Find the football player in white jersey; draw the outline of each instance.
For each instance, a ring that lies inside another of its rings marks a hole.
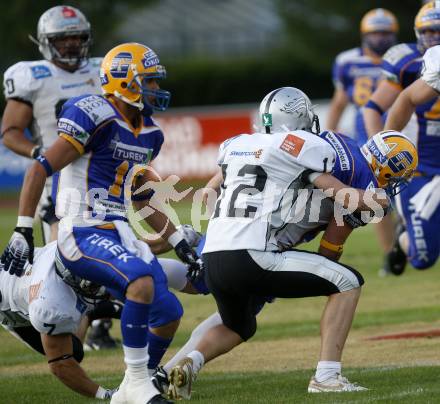
[[[45,60],[19,62],[8,68],[4,74],[4,95],[7,101],[2,120],[1,134],[4,145],[19,155],[35,159],[57,139],[57,117],[64,102],[71,97],[87,93],[100,93],[99,69],[102,58],[89,58],[89,50],[92,40],[90,23],[80,10],[67,6],[56,6],[43,13],[38,21],[37,32],[37,39],[30,37],[38,46]],[[53,213],[45,210],[41,215],[47,214],[43,223],[43,236],[46,241],[56,239],[56,226],[52,226],[52,236],[49,224],[54,224],[57,220]],[[39,207],[50,205],[47,200],[51,195],[53,182],[49,178]],[[33,139],[28,139],[25,135],[25,128],[31,128]]]
[[[89,379],[80,365],[84,355],[82,343],[88,313],[98,305],[109,303],[108,295],[103,289],[91,283],[87,285],[78,283],[78,279],[67,277],[63,279],[55,264],[56,242],[51,242],[44,247],[35,249],[34,265],[26,264],[24,276],[16,277],[3,270],[3,264],[0,263],[0,324],[13,335],[37,352],[46,356],[51,372],[68,387],[80,394],[101,399],[109,399],[115,390],[105,389]],[[175,259],[158,259],[167,276],[169,287],[182,291],[186,285],[186,266]],[[188,229],[193,229],[187,224],[184,228],[180,227],[179,231],[185,231],[185,238],[188,239]],[[188,242],[192,243],[191,239],[196,233],[190,230]]]
[[[4,95],[7,101],[2,120],[2,127],[1,131],[4,145],[17,154],[35,159],[57,139],[57,117],[66,99],[86,93],[101,93],[99,70],[102,58],[89,58],[89,51],[92,40],[90,23],[80,10],[69,6],[55,6],[42,14],[37,25],[37,38],[30,37],[38,46],[45,60],[19,62],[8,68],[4,75]],[[45,242],[56,239],[58,220],[55,215],[52,200],[52,178],[48,178],[38,211],[41,219],[43,238]],[[94,319],[85,345],[90,349],[107,349],[116,347],[116,342],[109,334],[110,320]],[[31,128],[33,139],[29,139],[24,135],[25,128]]]
[[[25,274],[21,277],[12,276],[7,272],[0,269],[0,324],[14,335],[38,352],[46,356],[51,372],[68,387],[80,394],[101,399],[109,399],[114,391],[102,387],[88,377],[80,365],[84,355],[81,341],[76,334],[81,320],[87,311],[91,310],[98,299],[105,298],[103,291],[98,288],[89,288],[90,293],[87,297],[95,299],[90,301],[83,295],[76,293],[56,272],[55,263],[56,242],[51,242],[43,248],[35,250],[34,265],[26,265]]]
[[[190,398],[192,382],[204,363],[226,352],[252,336],[256,329],[256,302],[265,296],[294,297],[325,295],[330,296],[321,321],[321,356],[316,373],[309,385],[309,392],[334,391],[360,391],[365,389],[341,376],[341,355],[364,280],[356,270],[332,260],[339,258],[342,246],[352,229],[348,224],[337,226],[336,219],[332,217],[323,237],[318,254],[296,251],[278,252],[279,241],[288,242],[294,232],[282,232],[290,226],[288,212],[293,212],[299,203],[298,190],[310,186],[309,181],[319,188],[343,188],[337,179],[326,173],[332,171],[335,158],[334,149],[325,141],[311,132],[317,118],[313,113],[310,101],[305,94],[295,88],[282,88],[269,93],[260,105],[260,113],[266,133],[239,136],[226,140],[220,148],[219,158],[224,180],[219,198],[209,224],[203,258],[206,266],[206,279],[208,287],[216,299],[223,324],[210,317],[207,331],[194,349],[171,370],[169,394],[173,398]],[[374,177],[369,167],[367,171]]]

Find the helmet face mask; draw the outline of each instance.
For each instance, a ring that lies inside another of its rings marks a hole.
[[[413,175],[418,163],[418,157],[416,149],[412,142],[406,136],[399,132],[395,131],[384,131],[378,133],[369,139],[361,148],[363,154],[370,166],[378,182],[379,187],[383,188],[391,195],[395,195],[400,192],[407,184]]]
[[[166,69],[160,64],[159,59],[154,51],[144,45],[136,43],[128,43],[117,46],[108,52],[102,61],[100,74],[102,90],[104,94],[111,94],[125,102],[140,109],[144,115],[149,116],[155,110],[163,111],[168,107],[171,95],[170,92],[160,89],[158,81],[166,77]]]
[[[272,91],[266,95],[259,107],[260,127],[261,132],[269,134],[274,132],[302,130],[317,134],[320,130],[318,117],[313,111],[313,107],[310,100],[305,93],[298,89],[293,87],[283,87]]]
[[[90,24],[84,15],[77,9],[67,6],[56,6],[43,13],[39,20],[37,30],[37,40],[30,35],[30,39],[39,46],[40,51],[46,60],[72,67],[77,67],[87,58],[92,41]]]
[[[416,17],[414,26],[415,32],[419,46],[421,47],[423,51],[433,46],[440,44],[440,1],[430,1],[423,6],[419,11]]]

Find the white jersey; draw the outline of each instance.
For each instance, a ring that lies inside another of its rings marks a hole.
[[[209,222],[204,253],[226,250],[253,249],[263,251],[273,251],[278,249],[276,239],[277,234],[286,226],[290,219],[290,212],[297,202],[300,189],[313,188],[308,180],[313,173],[331,172],[335,161],[335,153],[332,147],[320,137],[304,131],[276,133],[271,135],[258,133],[251,135],[241,135],[226,141],[220,146],[218,163],[222,168],[224,181],[221,187],[221,193],[217,201],[215,210]]]
[[[428,49],[425,53],[423,57],[423,61],[424,65],[422,72],[422,80],[435,90],[440,92],[440,45],[438,45]]]
[[[50,147],[57,138],[57,117],[64,102],[69,98],[88,93],[101,93],[99,73],[102,58],[90,58],[87,63],[74,72],[69,72],[58,67],[54,64],[45,60],[20,62],[8,68],[4,75],[4,93],[6,99],[16,99],[29,104],[33,109],[33,115],[32,132],[36,143],[41,144],[46,148]]]
[[[3,270],[0,273],[0,291],[1,295],[0,310],[0,323],[9,327],[17,327],[31,324],[39,333],[54,335],[64,333],[75,333],[82,317],[92,307],[79,298],[71,288],[56,274],[54,261],[57,246],[55,241],[40,249],[36,249],[33,266],[28,266],[22,277],[14,276]]]

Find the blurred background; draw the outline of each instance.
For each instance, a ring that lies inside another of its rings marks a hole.
[[[368,10],[378,7],[387,8],[397,16],[400,24],[399,42],[410,42],[415,40],[413,27],[414,17],[423,2],[415,0],[358,1],[332,0],[115,0],[73,1],[66,2],[82,10],[91,23],[94,41],[91,56],[102,56],[110,49],[121,42],[138,41],[154,49],[167,69],[168,76],[161,86],[172,93],[171,109],[165,113],[155,115],[162,125],[167,139],[157,163],[162,174],[176,173],[185,178],[207,178],[215,168],[215,159],[218,143],[227,137],[252,130],[252,115],[256,105],[268,91],[281,86],[295,86],[305,91],[318,106],[317,110],[324,128],[326,108],[333,91],[330,68],[338,52],[360,45],[359,21]],[[14,0],[0,16],[0,36],[2,40],[1,72],[18,61],[43,59],[37,48],[28,38],[28,34],[35,35],[38,18],[45,10],[61,3],[53,1]],[[21,184],[21,177],[28,160],[13,155],[0,146],[0,189],[17,189]],[[351,127],[350,111],[347,111],[340,126],[350,133]],[[5,100],[1,97],[0,112],[4,110]]]

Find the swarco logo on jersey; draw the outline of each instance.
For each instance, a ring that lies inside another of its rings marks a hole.
[[[139,146],[128,145],[121,142],[117,142],[114,146],[114,150],[113,155],[114,158],[120,160],[124,160],[132,162],[136,164],[146,164],[150,162],[152,158],[153,149],[139,147]]]
[[[146,68],[156,65],[159,65],[159,59],[155,52],[154,51],[150,49],[150,50],[145,53],[144,53],[142,61],[143,66]]]
[[[263,152],[263,150],[261,149],[259,149],[255,151],[232,151],[230,152],[230,156],[236,156],[243,157],[252,156],[258,159],[260,158]]]
[[[110,72],[111,76],[115,78],[127,78],[129,67],[133,60],[132,54],[129,52],[119,52],[114,58],[111,65]]]

